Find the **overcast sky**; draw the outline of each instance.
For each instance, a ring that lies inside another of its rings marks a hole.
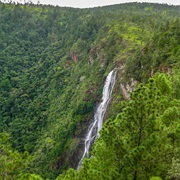
[[[39,0],[41,4],[49,4],[62,6],[75,7],[83,8],[90,7],[104,6],[105,5],[118,4],[128,2],[144,2],[161,3],[165,3],[173,5],[178,5],[180,4],[180,0]],[[33,3],[37,3],[38,0],[32,0]]]

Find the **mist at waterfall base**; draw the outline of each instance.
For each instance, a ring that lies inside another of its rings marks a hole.
[[[103,119],[108,106],[108,104],[110,100],[112,92],[113,89],[115,84],[116,74],[117,70],[115,69],[108,74],[108,75],[105,82],[102,95],[102,100],[97,109],[94,115],[94,117],[93,121],[88,128],[84,143],[84,151],[81,160],[79,161],[77,169],[80,169],[82,165],[83,161],[83,160],[85,157],[89,157],[89,151],[92,144],[96,139],[99,135],[99,131],[102,129]]]

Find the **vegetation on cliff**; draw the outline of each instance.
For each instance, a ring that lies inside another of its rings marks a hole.
[[[158,176],[162,178],[179,178],[179,173],[174,171],[179,165],[178,145],[179,141],[179,100],[180,96],[179,69],[180,44],[179,31],[179,7],[166,5],[142,3],[131,3],[99,8],[85,9],[65,8],[41,5],[4,3],[0,3],[0,112],[0,178],[5,179],[54,179],[70,167],[76,168],[81,156],[82,139],[96,107],[100,100],[104,81],[111,68],[118,67],[117,81],[106,117],[107,121],[99,139],[95,144],[92,151],[92,157],[84,162],[82,169],[78,172],[70,169],[67,174],[60,175],[57,179],[65,178],[88,179],[99,178],[142,179],[146,177]],[[124,101],[119,86],[120,82],[126,88],[127,83],[131,83],[132,79],[140,83],[132,94],[130,100]],[[155,74],[159,71],[170,75]]]
[[[86,159],[81,169],[77,171],[71,169],[64,175],[60,175],[56,180],[65,179],[69,180],[78,179],[136,179],[140,180],[157,178],[158,179],[180,179],[179,168],[180,164],[179,160],[180,154],[180,122],[180,99],[177,99],[176,93],[172,88],[172,78],[164,74],[158,74],[150,78],[147,85],[139,84],[137,87],[132,93],[129,101],[127,101],[121,113],[114,119],[108,119],[105,124],[101,133],[101,135],[94,145],[90,159]],[[176,78],[177,82],[174,81],[175,85],[180,81]],[[175,77],[179,77],[179,75],[175,75]]]

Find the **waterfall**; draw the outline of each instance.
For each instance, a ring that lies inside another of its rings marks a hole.
[[[108,75],[105,82],[103,90],[101,103],[99,105],[94,115],[94,117],[93,121],[90,125],[87,132],[84,143],[84,152],[81,159],[78,164],[78,170],[81,166],[84,158],[86,155],[87,157],[89,156],[89,152],[91,145],[94,141],[99,135],[99,132],[102,128],[103,121],[104,115],[106,111],[108,104],[110,100],[113,88],[114,88],[116,75],[116,69],[113,69]]]

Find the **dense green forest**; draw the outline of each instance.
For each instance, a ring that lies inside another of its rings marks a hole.
[[[180,37],[179,6],[172,6],[164,4],[138,3],[131,3],[86,9],[82,9],[45,5],[5,3],[0,2],[0,180],[59,180],[63,179],[74,180],[95,180],[114,179],[123,180],[127,179],[138,180],[150,179],[155,180],[167,179],[176,180],[180,179],[180,62]],[[82,154],[82,141],[89,124],[92,120],[94,111],[101,100],[103,85],[107,75],[115,66],[117,70],[116,83],[108,109],[105,116],[105,122],[100,137],[93,145],[90,159],[85,159],[81,170],[75,170]]]

